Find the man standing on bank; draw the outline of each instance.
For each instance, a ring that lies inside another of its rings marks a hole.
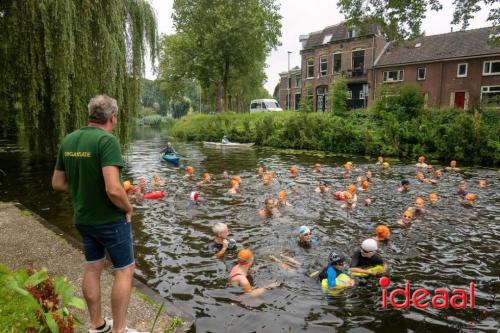
[[[124,165],[118,141],[111,133],[117,123],[118,115],[118,108],[116,100],[105,95],[93,97],[88,105],[89,125],[67,135],[60,146],[52,181],[53,190],[70,192],[73,204],[75,225],[81,236],[84,248],[85,260],[82,288],[90,316],[91,333],[101,333],[108,332],[119,333],[136,331],[125,327],[125,320],[130,296],[135,265],[132,242],[131,221],[133,209],[121,184],[120,171]],[[102,317],[100,278],[105,263],[106,251],[109,255],[115,274],[111,297],[111,303],[113,322]]]

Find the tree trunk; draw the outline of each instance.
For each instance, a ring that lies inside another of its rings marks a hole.
[[[229,70],[229,63],[228,59],[226,59],[224,64],[223,83],[224,103],[224,111],[227,112],[228,110],[229,103],[228,98],[228,90]]]
[[[220,113],[222,110],[221,100],[222,90],[221,91],[222,86],[222,82],[220,80],[216,82],[216,86],[215,103],[215,109],[216,113]]]

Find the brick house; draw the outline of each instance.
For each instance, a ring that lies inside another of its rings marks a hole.
[[[372,71],[372,65],[377,56],[384,48],[386,41],[377,25],[369,25],[364,33],[355,28],[349,30],[343,22],[336,25],[327,27],[321,31],[314,32],[300,37],[302,44],[301,57],[301,88],[299,93],[292,83],[292,87],[288,87],[288,76],[287,72],[280,73],[280,105],[286,106],[288,90],[293,89],[290,108],[296,109],[301,97],[306,93],[312,95],[316,111],[324,112],[328,111],[328,89],[333,80],[341,75],[346,77],[350,96],[348,102],[349,108],[361,108],[366,107],[370,104],[369,94]],[[295,69],[295,75],[300,69]],[[311,87],[306,92],[306,86]]]
[[[430,36],[424,36],[410,42],[389,43],[376,25],[370,25],[362,35],[358,29],[348,30],[344,22],[300,37],[302,44],[301,56],[302,70],[294,67],[289,76],[287,72],[280,73],[279,101],[282,106],[287,106],[291,109],[297,109],[301,96],[307,93],[313,96],[316,111],[328,112],[328,88],[331,82],[340,75],[344,75],[347,79],[349,94],[348,105],[349,109],[367,107],[373,102],[377,88],[382,84],[398,85],[404,83],[418,84],[422,89],[427,106],[470,108],[480,103],[497,105],[500,94],[500,47],[492,47],[486,42],[492,32],[491,27]],[[296,77],[300,71],[301,78]]]
[[[381,84],[414,84],[420,86],[427,107],[454,107],[466,109],[482,104],[491,105],[496,96],[500,96],[500,47],[492,47],[487,42],[492,31],[491,27],[476,29],[429,36],[423,36],[410,42],[389,43],[384,51],[374,64],[375,69],[372,84],[376,88]]]

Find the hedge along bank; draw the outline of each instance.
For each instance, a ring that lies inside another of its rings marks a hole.
[[[446,162],[453,159],[462,163],[488,165],[500,165],[500,110],[490,110],[468,111],[452,109],[421,109],[417,112],[413,107],[413,117],[408,117],[403,108],[399,108],[395,111],[390,108],[374,108],[369,110],[353,110],[342,116],[333,114],[289,112],[250,114],[223,113],[214,115],[198,114],[190,115],[179,120],[169,130],[169,134],[180,139],[190,141],[218,141],[226,134],[231,141],[242,142],[254,142],[258,145],[282,148],[305,149],[327,151],[339,154],[366,155],[376,156],[380,155],[414,159],[421,154],[433,159],[438,159]]]

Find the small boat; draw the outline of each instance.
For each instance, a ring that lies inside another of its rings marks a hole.
[[[248,148],[252,147],[255,143],[241,143],[231,142],[223,144],[224,143],[218,142],[209,142],[203,141],[203,145],[204,147],[213,148]]]
[[[178,155],[174,153],[175,154],[162,154],[162,159],[173,164],[178,167],[180,159]]]

